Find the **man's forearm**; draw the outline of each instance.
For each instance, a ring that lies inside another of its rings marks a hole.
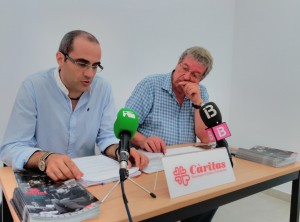
[[[104,154],[107,156],[111,157],[115,159],[118,159],[118,155],[117,157],[118,153],[117,155],[118,144],[113,144],[111,145],[105,149]]]
[[[207,128],[205,124],[203,122],[200,116],[199,110],[197,109],[195,109],[194,117],[195,119],[195,132],[196,136],[200,139],[202,143],[209,143],[210,141],[208,134],[207,134],[205,129]]]

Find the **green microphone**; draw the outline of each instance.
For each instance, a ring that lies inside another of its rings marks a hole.
[[[123,109],[120,109],[117,115],[117,118],[114,124],[114,130],[115,136],[119,139],[124,132],[128,132],[130,135],[130,139],[131,141],[136,132],[138,127],[138,117],[137,113],[133,110],[125,108],[121,108]]]
[[[135,134],[137,130],[138,126],[138,116],[136,112],[130,109],[125,108],[121,108],[118,113],[116,120],[114,124],[114,133],[116,137],[116,138],[120,139],[118,151],[119,153],[120,171],[119,169],[120,175],[120,180],[123,181],[127,178],[128,178],[128,172],[127,168],[129,155],[130,151],[130,142]]]

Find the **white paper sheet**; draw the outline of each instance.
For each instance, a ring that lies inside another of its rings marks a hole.
[[[167,149],[165,155],[162,153],[153,153],[142,150],[138,150],[141,152],[149,158],[149,162],[148,166],[144,169],[143,168],[143,172],[148,173],[153,173],[155,172],[164,170],[163,166],[162,159],[164,156],[170,156],[177,155],[194,152],[197,152],[205,150],[205,149],[197,147],[191,146],[185,146],[187,147],[183,147],[177,148]]]
[[[77,181],[79,182],[85,186],[89,186],[98,184],[102,184],[111,182],[119,180],[119,162],[116,161],[106,156],[102,155],[95,155],[97,156],[92,156],[77,158],[72,159],[75,163],[84,174],[84,176],[79,180]],[[140,175],[141,173],[137,167],[133,167],[129,169],[128,168],[129,176],[130,177]]]

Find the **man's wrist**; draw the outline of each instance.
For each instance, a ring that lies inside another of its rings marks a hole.
[[[192,107],[194,107],[196,109],[201,109],[201,107],[205,104],[203,101],[202,103],[196,104],[192,103]]]
[[[112,144],[103,151],[103,154],[109,157],[114,159],[118,159],[118,155],[117,153],[119,149],[119,145],[117,144]]]
[[[48,157],[54,153],[52,152],[45,152],[40,158],[38,161],[38,168],[41,172],[45,172],[47,167],[47,162],[46,162]]]
[[[119,145],[118,145],[115,150],[114,152],[115,154],[115,159],[118,160],[119,158],[119,149],[120,149]]]
[[[41,150],[37,150],[35,151],[34,151],[30,157],[29,157],[27,162],[24,166],[25,169],[38,169],[38,163],[39,159],[47,152],[45,152]]]

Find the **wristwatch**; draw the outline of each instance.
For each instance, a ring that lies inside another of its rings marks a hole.
[[[38,167],[40,171],[45,172],[47,166],[46,163],[46,159],[52,154],[54,153],[52,152],[47,152],[39,159],[38,163]]]
[[[194,107],[196,109],[201,109],[201,108],[204,104],[204,102],[199,105],[197,105],[192,103],[192,107]]]

